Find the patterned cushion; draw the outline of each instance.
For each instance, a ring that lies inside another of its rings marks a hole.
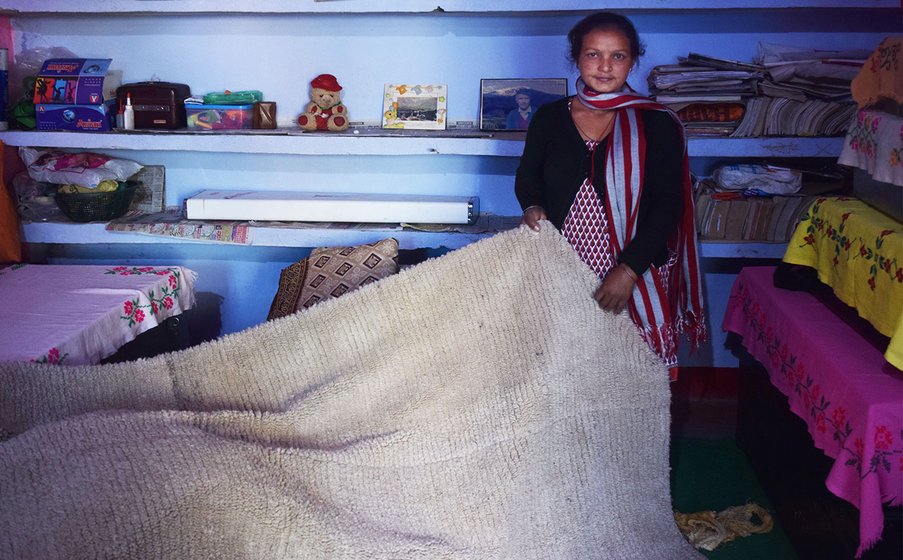
[[[340,296],[357,288],[398,272],[398,241],[392,237],[371,244],[349,247],[323,247],[314,249],[308,257],[289,266],[281,271],[279,285],[268,315],[268,320],[288,315],[307,308],[323,300]]]

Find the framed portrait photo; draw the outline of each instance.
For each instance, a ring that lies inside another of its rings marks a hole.
[[[536,109],[540,106],[567,96],[568,83],[566,78],[538,78],[534,79],[481,79],[480,130],[526,130]]]
[[[446,129],[447,115],[447,86],[432,84],[385,84],[382,124],[382,128],[399,129],[441,130]]]

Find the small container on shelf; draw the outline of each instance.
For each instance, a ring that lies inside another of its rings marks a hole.
[[[119,182],[117,190],[92,192],[56,192],[55,200],[60,209],[70,220],[78,222],[106,221],[121,217],[129,208],[139,184],[135,181]]]
[[[37,131],[68,130],[82,132],[101,132],[110,131],[112,127],[114,99],[108,98],[108,92],[116,80],[115,76],[107,72],[112,59],[51,58],[44,61],[34,80],[33,100]]]
[[[253,104],[237,105],[186,104],[187,128],[193,130],[239,130],[252,128],[253,116]]]
[[[125,129],[173,130],[185,127],[184,99],[190,97],[190,87],[186,84],[157,81],[124,84],[117,89],[117,101],[127,111],[128,99],[131,99],[133,118],[133,124],[131,128],[124,126]],[[128,122],[128,118],[124,116],[124,125]]]
[[[131,94],[129,93],[127,96],[126,104],[123,111],[123,128],[127,130],[133,130],[135,127],[134,108],[133,110]]]

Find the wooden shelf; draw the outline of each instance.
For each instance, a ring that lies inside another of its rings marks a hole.
[[[520,0],[516,2],[487,2],[483,0],[408,0],[401,2],[394,0],[353,0],[335,1],[313,0],[237,0],[230,2],[215,0],[184,0],[176,2],[169,0],[89,0],[75,3],[70,0],[6,0],[0,7],[0,13],[13,14],[125,14],[164,13],[170,14],[215,13],[382,13],[502,13],[514,10],[522,12],[596,11],[600,4],[587,0]],[[719,11],[741,9],[836,9],[899,8],[898,0],[725,0],[714,3],[707,0],[683,0],[678,8]],[[605,9],[663,11],[677,8],[661,0],[613,0],[605,4]]]
[[[520,157],[523,150],[523,135],[510,133],[489,137],[476,132],[469,137],[459,132],[407,135],[389,135],[341,133],[301,133],[296,130],[281,129],[272,132],[224,133],[156,132],[100,133],[16,131],[0,132],[0,140],[10,146],[35,146],[51,148],[93,150],[132,150],[311,155],[458,155]],[[843,137],[819,138],[783,137],[779,138],[690,138],[689,153],[691,157],[836,157],[842,149]]]

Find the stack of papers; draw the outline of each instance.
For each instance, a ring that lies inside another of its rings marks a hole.
[[[648,77],[650,93],[659,102],[676,110],[690,136],[726,136],[731,134],[740,123],[744,113],[745,99],[757,95],[757,85],[766,75],[764,66],[716,58],[691,52],[687,57],[679,57],[679,64],[656,66]]]
[[[687,57],[679,57],[679,64],[658,66],[653,69],[648,78],[651,93],[660,103],[669,104],[700,102],[720,102],[740,101],[745,97],[756,95],[756,83],[765,77],[765,68],[761,66],[711,57],[694,53],[690,53]]]
[[[808,99],[819,99],[825,101],[851,102],[850,84],[859,72],[871,51],[859,50],[836,51],[805,49],[777,45],[766,43],[760,43],[757,61],[768,70],[768,78],[760,83],[760,94],[772,97],[784,97],[798,101],[804,101]]]
[[[753,63],[727,60],[695,53],[677,59],[679,63],[654,67],[648,77],[650,94],[659,102],[670,107],[679,115],[689,136],[722,136],[745,137],[770,136],[838,136],[845,132],[855,112],[850,89],[851,82],[871,53],[863,50],[829,51],[785,47],[765,43],[759,45],[759,54]]]

